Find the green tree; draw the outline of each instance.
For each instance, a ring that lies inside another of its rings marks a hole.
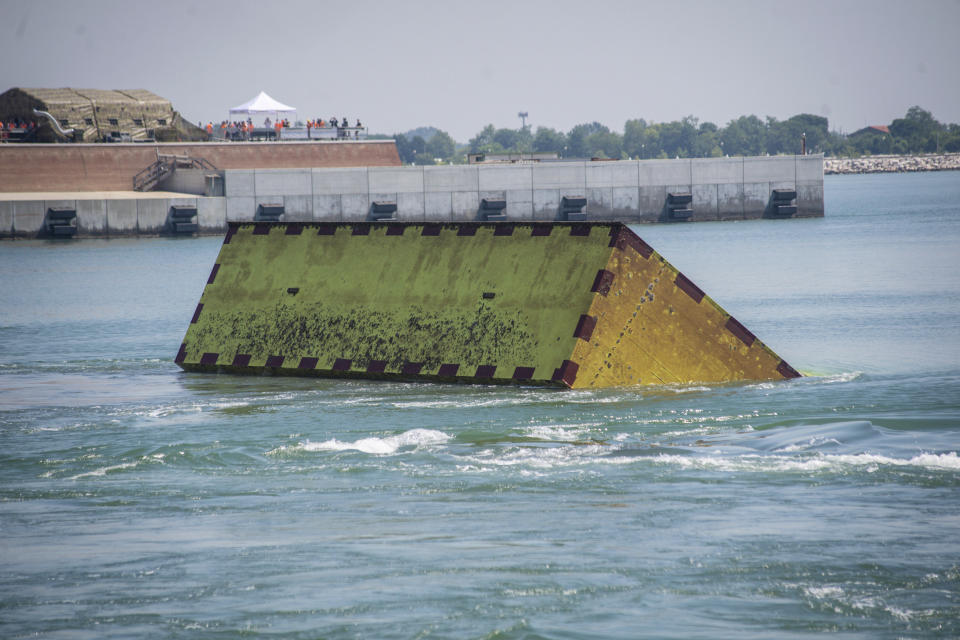
[[[562,155],[567,142],[565,134],[557,131],[551,128],[538,127],[532,141],[532,148],[534,152],[554,152]]]
[[[608,133],[609,129],[597,121],[590,123],[578,124],[567,133],[568,149],[566,157],[581,158],[587,158],[591,157],[591,150],[588,143],[588,139],[591,134],[598,133]]]
[[[517,149],[520,138],[518,131],[511,129],[502,128],[496,130],[493,136],[493,141],[505,150],[509,151]]]
[[[586,141],[586,145],[589,151],[589,157],[593,157],[609,159],[620,159],[623,157],[622,144],[622,138],[619,134],[608,130],[604,131],[597,131],[588,135]]]
[[[767,129],[766,124],[755,115],[741,117],[730,121],[720,134],[720,140],[724,154],[732,156],[749,156],[762,155],[766,147],[766,137]]]
[[[393,136],[401,162],[405,164],[409,164],[414,162],[415,156],[412,145],[403,134],[396,134]]]
[[[456,147],[456,143],[449,134],[441,130],[437,130],[426,143],[426,153],[431,157],[435,159],[449,160],[453,157]]]
[[[719,129],[716,124],[709,122],[700,123],[696,138],[693,144],[692,157],[718,157],[723,154],[719,145]]]
[[[660,126],[660,142],[661,150],[668,157],[689,157],[695,146],[697,135],[698,119],[692,116],[685,116],[681,121],[675,121],[664,123]]]
[[[956,124],[949,124],[941,141],[940,150],[953,153],[960,152],[960,125]]]
[[[623,146],[623,150],[628,157],[635,158],[640,158],[645,157],[648,125],[643,118],[627,120],[624,125]]]
[[[470,139],[468,143],[470,153],[483,153],[493,151],[495,128],[492,124],[487,124],[477,135]],[[502,148],[498,148],[497,151],[502,151]]]
[[[421,165],[428,164],[434,164],[433,160],[426,151],[426,141],[420,136],[415,136],[409,140],[401,134],[397,135],[405,141],[403,152],[401,155],[401,159],[404,163]],[[398,143],[398,152],[401,151],[399,141]]]
[[[925,110],[918,106],[909,108],[904,118],[895,119],[889,126],[891,134],[899,140],[904,141],[909,152],[935,152],[938,145],[938,136],[943,130],[943,126],[932,116],[931,112]]]
[[[781,122],[772,117],[768,117],[767,128],[766,149],[769,154],[800,154],[802,147],[802,137],[806,135],[806,146],[808,153],[821,151],[828,136],[828,122],[826,118],[810,114],[799,114]]]

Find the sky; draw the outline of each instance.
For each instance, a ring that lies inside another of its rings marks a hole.
[[[374,132],[390,134],[433,125],[465,143],[485,126],[519,128],[521,111],[529,113],[526,124],[568,130],[576,124],[597,121],[621,133],[627,119],[669,122],[690,115],[722,126],[741,115],[771,116],[781,120],[803,112],[826,116],[832,129],[848,133],[871,124],[887,124],[918,104],[941,122],[960,122],[960,0],[914,0],[744,1],[498,0],[386,1],[354,0],[192,1],[0,0],[0,93],[12,87],[145,88],[172,101],[175,109],[191,122],[226,120],[229,108],[245,102],[262,90],[298,110],[300,118],[358,118]]]

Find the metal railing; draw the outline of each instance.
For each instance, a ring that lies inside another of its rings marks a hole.
[[[136,174],[133,178],[133,190],[138,191],[148,191],[179,168],[186,169],[201,169],[211,171],[217,171],[216,167],[204,158],[196,158],[188,156],[183,156],[164,154],[158,154],[157,160]]]

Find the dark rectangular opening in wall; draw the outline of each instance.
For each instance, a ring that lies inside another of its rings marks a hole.
[[[166,120],[164,119],[157,119],[157,124],[161,126],[165,126],[166,124]]]
[[[117,126],[118,124],[118,119],[114,118],[109,118],[108,120],[109,124],[113,126]]]
[[[68,127],[69,125],[69,121],[66,119],[62,119],[60,120],[59,121],[59,125],[60,123],[61,127]]]
[[[93,124],[93,119],[91,118],[85,118],[84,121],[86,125],[88,125],[92,126]]]
[[[133,119],[133,122],[135,126],[143,126],[143,120],[141,119]]]

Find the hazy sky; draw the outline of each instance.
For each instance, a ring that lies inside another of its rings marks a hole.
[[[828,116],[831,128],[849,132],[870,124],[888,123],[917,103],[943,122],[960,122],[960,0],[922,1],[637,1],[453,0],[431,1],[303,0],[160,1],[0,0],[0,93],[11,87],[145,88],[167,98],[188,120],[219,120],[261,90],[298,109],[300,117],[360,117],[374,132],[393,133],[424,125],[438,126],[463,143],[489,122],[498,127],[519,127],[518,111],[529,111],[528,124],[566,130],[580,122],[598,121],[620,132],[631,117],[661,122],[692,115],[722,125],[743,114],[784,118],[803,112]]]

